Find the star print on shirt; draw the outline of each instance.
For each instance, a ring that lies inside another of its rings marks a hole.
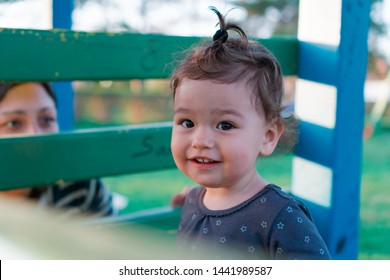
[[[268,199],[264,197],[263,196],[260,200],[261,203],[265,203],[267,200]]]
[[[291,199],[287,201],[285,196],[276,192],[269,192],[266,196],[262,192],[244,204],[243,208],[226,209],[226,211],[205,213],[203,207],[194,209],[186,206],[183,210],[183,218],[181,222],[181,229],[178,233],[178,245],[183,247],[178,249],[180,254],[192,254],[196,259],[207,254],[214,259],[216,255],[224,259],[236,256],[245,259],[329,259],[329,251],[318,234],[305,208]],[[204,188],[198,191],[195,202],[202,198]],[[197,245],[195,253],[191,251],[192,244]],[[204,241],[208,242],[205,248]],[[263,198],[264,203],[259,202]]]
[[[192,252],[196,251],[197,250],[197,246],[194,244],[193,244],[190,249]]]
[[[250,246],[249,248],[248,246],[248,252],[253,253],[255,250],[254,246]]]
[[[240,232],[246,232],[247,230],[247,226],[245,226],[243,225],[240,230],[242,231]]]

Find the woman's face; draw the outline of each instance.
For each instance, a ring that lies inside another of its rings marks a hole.
[[[57,120],[57,112],[54,100],[50,96],[42,85],[38,83],[24,83],[11,88],[0,103],[0,137],[8,137],[32,135],[48,133],[55,133],[59,131],[59,126]]]
[[[55,133],[59,131],[59,128],[57,120],[57,111],[54,101],[40,83],[24,83],[11,88],[0,102],[0,137],[9,137],[33,135],[47,133]],[[21,197],[25,197],[29,193],[29,188],[19,189],[1,192],[4,195]]]

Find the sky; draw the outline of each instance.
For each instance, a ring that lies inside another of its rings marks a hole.
[[[80,8],[76,6],[73,15],[73,29],[80,31],[96,31],[101,29],[108,22],[111,26],[109,31],[115,32],[120,31],[127,31],[119,26],[119,22],[124,22],[136,30],[136,32],[153,33],[162,33],[174,35],[199,36],[203,36],[210,35],[210,26],[212,34],[214,31],[214,26],[217,21],[215,15],[207,8],[212,5],[216,6],[223,14],[234,7],[225,0],[183,0],[179,1],[137,0],[126,1],[122,0],[107,0],[110,4],[103,7],[95,2],[88,2]],[[0,27],[16,28],[51,29],[51,0],[25,0],[9,4],[0,3]],[[235,20],[239,20],[245,17],[246,13],[241,9],[236,9],[229,13]],[[145,15],[147,16],[142,16],[142,10]],[[142,5],[145,1],[146,5]]]

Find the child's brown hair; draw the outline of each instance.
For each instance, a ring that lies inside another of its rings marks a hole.
[[[225,21],[225,17],[214,7],[209,8],[218,15],[220,28],[215,34],[211,42],[208,40],[191,48],[182,61],[180,61],[171,78],[171,87],[174,98],[176,91],[184,79],[199,80],[211,80],[218,83],[236,83],[241,82],[246,84],[248,88],[252,89],[254,106],[259,112],[263,111],[267,122],[280,122],[284,124],[284,132],[279,142],[279,150],[291,150],[295,145],[297,141],[297,121],[292,115],[285,119],[280,115],[283,110],[282,103],[282,99],[284,91],[283,84],[283,78],[281,68],[277,60],[273,54],[261,44],[255,41],[248,40],[247,36],[239,25]],[[239,38],[230,38],[228,32],[228,31],[235,31],[239,34]]]

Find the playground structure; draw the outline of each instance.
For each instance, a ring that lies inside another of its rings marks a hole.
[[[301,0],[298,38],[283,39],[273,38],[259,40],[276,55],[286,76],[292,75],[299,78],[296,91],[296,111],[302,120],[300,127],[300,140],[295,152],[293,167],[292,194],[305,201],[313,214],[315,222],[325,240],[334,259],[356,259],[358,254],[359,203],[364,112],[364,84],[366,69],[370,0],[338,0],[326,1]],[[116,33],[91,33],[66,30],[71,26],[61,26],[54,21],[54,27],[67,28],[50,30],[0,29],[0,81],[60,81],[56,88],[59,95],[60,111],[62,115],[62,128],[71,128],[72,111],[68,80],[113,80],[167,78],[170,73],[166,66],[171,62],[173,53],[187,48],[202,38],[171,36]],[[171,123],[163,123],[65,132],[58,134],[0,140],[0,188],[5,190],[47,184],[60,181],[69,181],[175,167],[170,152]],[[120,217],[107,221],[113,223],[126,223],[150,221],[169,221],[174,224],[181,211],[165,208],[148,216],[134,215]],[[71,15],[70,1],[53,1],[54,19],[58,19],[57,15]],[[317,35],[329,34],[330,41],[323,42]],[[316,112],[327,118],[317,118]],[[76,158],[79,165],[73,164]]]

